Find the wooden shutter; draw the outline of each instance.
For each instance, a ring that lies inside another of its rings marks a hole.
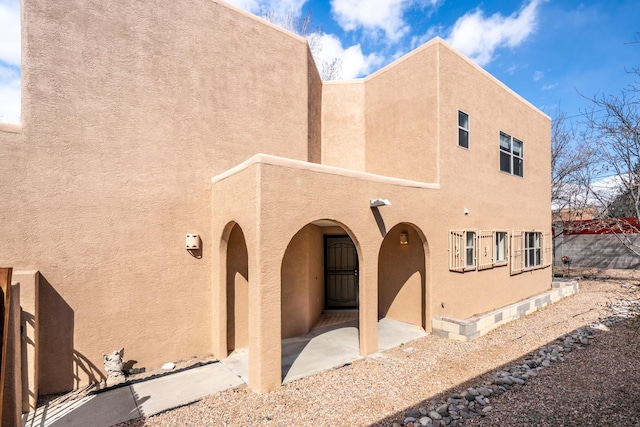
[[[478,270],[487,269],[493,267],[494,257],[494,242],[493,231],[480,230],[477,235],[477,250]]]
[[[449,267],[450,271],[463,272],[467,263],[465,257],[466,251],[465,232],[457,230],[450,231],[449,252]]]
[[[510,262],[511,270],[511,274],[513,275],[521,273],[524,269],[524,232],[520,231],[514,231],[511,236]]]
[[[542,245],[543,249],[542,262],[542,267],[547,267],[551,265],[553,260],[553,253],[552,248],[553,240],[550,232],[545,232],[542,237]]]

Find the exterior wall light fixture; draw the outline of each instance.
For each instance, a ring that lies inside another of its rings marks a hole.
[[[408,237],[408,233],[405,231],[404,231],[400,233],[400,244],[403,245],[407,245],[409,244]]]
[[[371,199],[370,202],[370,207],[390,206],[391,204],[389,200],[387,199],[383,199],[379,198],[377,199]]]
[[[201,243],[200,236],[196,234],[187,234],[186,237],[186,249],[189,250],[200,250],[201,248]]]

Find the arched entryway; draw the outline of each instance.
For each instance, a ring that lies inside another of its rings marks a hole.
[[[308,224],[298,231],[289,242],[283,258],[281,269],[281,327],[282,349],[282,381],[286,382],[351,361],[359,357],[359,315],[358,258],[357,247],[345,227],[335,221],[319,220]]]
[[[426,259],[425,242],[421,233],[411,224],[401,223],[392,228],[385,237],[380,249],[378,263],[378,315],[380,319],[387,318],[419,326],[423,329],[427,328],[426,309],[427,305],[426,282]]]
[[[281,306],[282,318],[281,327],[283,339],[308,333],[321,319],[324,312],[344,310],[355,313],[352,317],[357,318],[359,294],[358,281],[358,256],[356,246],[346,230],[339,223],[328,220],[319,220],[308,224],[297,232],[290,241],[283,258],[281,270]]]
[[[248,255],[244,233],[239,225],[235,224],[231,230],[227,242],[226,270],[227,274],[226,279],[227,301],[227,344],[228,352],[230,353],[237,349],[248,347],[249,294]]]

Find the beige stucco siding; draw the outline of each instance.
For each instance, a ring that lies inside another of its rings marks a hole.
[[[322,104],[322,164],[362,171],[366,170],[365,159],[366,150],[365,143],[365,83],[361,80],[351,81],[328,82],[323,85]]]
[[[42,365],[41,393],[61,391],[100,378],[102,353],[125,347],[125,360],[136,359],[139,366],[154,367],[166,361],[211,353],[211,212],[210,178],[260,151],[307,161],[309,146],[317,146],[319,112],[309,113],[309,96],[319,97],[319,79],[313,80],[314,90],[309,90],[308,49],[305,41],[233,8],[209,1],[146,4],[125,1],[76,3],[38,0],[24,2],[23,43],[23,134],[2,136],[3,164],[14,165],[0,170],[4,196],[0,264],[40,271],[72,315],[72,322],[49,338],[71,343],[75,369]],[[185,251],[185,233],[200,234],[204,247],[201,260]],[[41,310],[54,312],[59,308],[43,298]],[[65,370],[57,375],[49,370]]]
[[[125,1],[72,3],[47,0],[27,0],[23,10],[23,126],[0,125],[1,182],[2,192],[0,264],[38,272],[38,373],[40,394],[64,391],[103,379],[102,354],[125,346],[125,361],[150,368],[171,360],[212,353],[221,358],[240,346],[249,347],[249,379],[252,389],[265,392],[281,385],[281,338],[308,332],[324,308],[324,235],[349,235],[357,251],[360,354],[377,352],[377,317],[384,316],[431,328],[430,318],[441,316],[464,318],[522,300],[550,287],[550,268],[512,275],[508,266],[455,274],[449,270],[449,230],[547,230],[550,225],[550,119],[437,38],[364,80],[322,84],[305,40],[222,3],[208,0],[145,4]],[[499,131],[524,140],[524,178],[499,172]],[[457,146],[457,110],[470,114],[470,149]],[[186,251],[185,234],[199,234],[203,249]],[[392,205],[371,209],[371,199],[389,199]],[[399,245],[402,232],[409,235],[409,245]]]
[[[437,44],[431,43],[420,48],[398,61],[374,74],[366,79],[366,171],[373,173],[425,182],[438,182],[438,98],[438,75]]]
[[[282,329],[281,338],[287,338],[305,334],[310,331],[321,314],[324,303],[323,297],[324,283],[323,267],[324,263],[322,228],[314,225],[307,225],[300,230],[291,240],[282,260],[281,275],[282,295],[281,293]]]
[[[434,265],[448,266],[447,230],[454,229],[521,231],[526,230],[549,231],[550,217],[550,119],[471,62],[444,46],[440,46],[440,114],[441,192],[435,205],[443,219],[442,224],[441,242],[434,242],[438,247],[432,252]],[[462,318],[506,305],[511,301],[518,301],[547,289],[551,278],[551,269],[538,270],[514,276],[510,275],[509,268],[505,266],[486,270],[463,273],[443,272],[442,276],[434,272],[434,314]],[[503,173],[499,169],[499,134],[501,130],[524,141],[524,178]],[[470,118],[470,150],[458,147],[458,109],[466,112]],[[441,308],[440,302],[445,302],[445,309]],[[464,215],[465,207],[469,213]]]

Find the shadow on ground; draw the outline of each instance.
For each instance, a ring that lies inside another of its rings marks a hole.
[[[451,399],[467,392],[469,388],[477,389],[482,386],[495,385],[497,373],[513,371],[514,367],[521,366],[544,350],[556,346],[564,346],[566,337],[591,335],[588,346],[579,343],[569,352],[563,352],[565,361],[559,361],[541,369],[522,385],[512,384],[503,394],[489,396],[487,405],[479,405],[480,416],[475,414],[466,419],[461,416],[462,411],[456,411],[459,418],[454,419],[446,411],[447,425],[484,426],[514,426],[547,425],[573,426],[600,425],[638,426],[640,413],[640,366],[637,362],[640,355],[640,319],[636,317],[624,319],[617,318],[605,322],[597,329],[587,326],[579,328],[542,346],[522,357],[503,364],[472,379],[415,403],[370,425],[377,426],[398,426],[445,425],[441,419],[432,423],[423,418],[449,401],[448,410],[456,406]],[[492,407],[488,412],[482,414],[482,407]],[[408,417],[416,418],[413,423]]]

